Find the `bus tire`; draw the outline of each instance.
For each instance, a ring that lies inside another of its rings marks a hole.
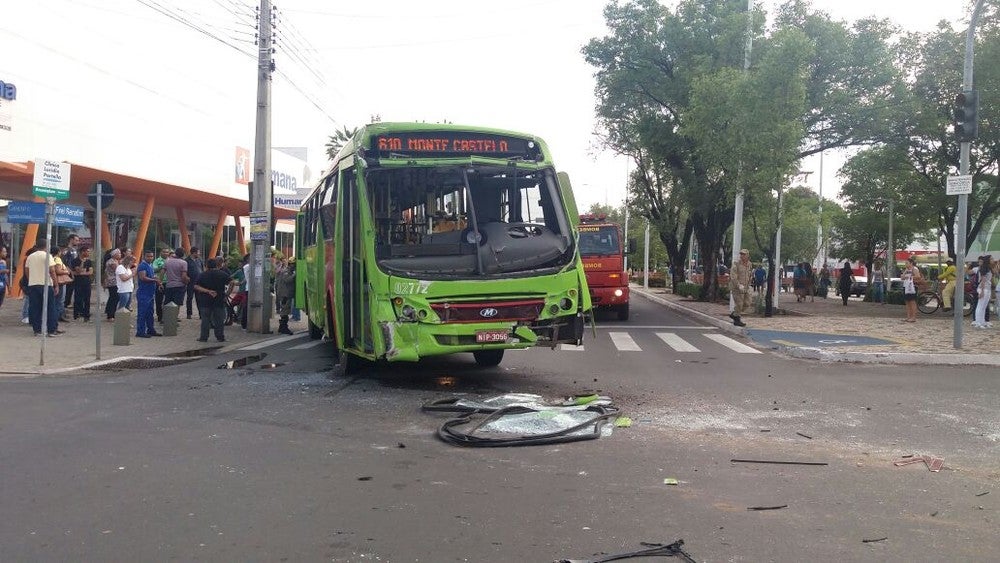
[[[503,359],[504,353],[504,349],[497,349],[493,350],[482,350],[473,352],[476,364],[481,367],[493,367],[499,365]]]
[[[309,335],[311,339],[316,340],[320,340],[323,336],[323,329],[317,326],[309,318],[308,323]]]
[[[630,308],[628,303],[618,306],[617,311],[618,321],[625,321],[629,320],[630,312]]]

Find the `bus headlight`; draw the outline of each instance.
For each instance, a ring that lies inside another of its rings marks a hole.
[[[559,307],[563,310],[570,310],[573,306],[573,300],[566,298],[562,298],[559,302]]]
[[[411,305],[407,304],[401,308],[402,316],[408,319],[413,320],[415,317],[415,309]]]
[[[617,289],[613,292],[616,297],[620,297],[623,295],[623,291],[621,289]]]

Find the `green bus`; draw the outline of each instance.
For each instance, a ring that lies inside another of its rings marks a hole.
[[[338,155],[304,202],[296,220],[296,305],[308,315],[310,336],[329,338],[347,372],[373,361],[415,361],[428,356],[471,352],[479,366],[499,365],[506,349],[581,343],[591,301],[577,245],[577,209],[567,174],[555,170],[547,145],[536,136],[501,130],[445,124],[405,123],[376,123],[360,128]]]

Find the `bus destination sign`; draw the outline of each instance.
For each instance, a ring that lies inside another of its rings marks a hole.
[[[534,161],[538,159],[540,152],[537,142],[531,140],[503,135],[467,132],[443,131],[421,131],[379,135],[374,137],[372,150],[380,157],[401,156],[415,157],[479,156],[506,158],[521,158]]]

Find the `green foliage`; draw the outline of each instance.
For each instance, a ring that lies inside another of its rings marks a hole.
[[[325,146],[327,156],[331,161],[335,159],[340,150],[344,147],[346,143],[350,141],[358,130],[358,128],[350,128],[345,125],[342,129],[336,130],[334,134],[329,137]]]
[[[674,292],[675,294],[695,299],[700,299],[702,292],[702,285],[691,283],[683,282],[676,285]]]

